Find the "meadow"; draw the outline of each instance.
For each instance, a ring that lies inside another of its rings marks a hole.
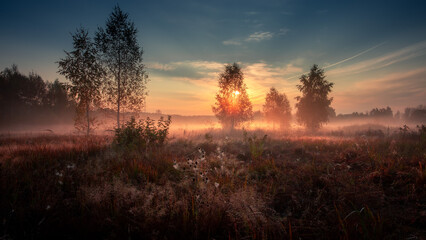
[[[168,135],[168,139],[152,144],[151,140],[133,143],[126,140],[133,132],[123,133],[121,143],[114,134],[89,136],[50,134],[8,134],[0,136],[0,239],[44,239],[48,238],[67,239],[240,239],[422,239],[426,237],[426,128],[422,126],[417,128],[396,128],[388,132],[373,130],[334,131],[311,134],[296,132],[281,133],[264,130],[239,130],[229,133],[218,130],[201,130]]]

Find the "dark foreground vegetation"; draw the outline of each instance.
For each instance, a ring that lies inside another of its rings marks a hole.
[[[165,141],[168,126],[167,120],[158,125],[132,123],[114,136],[1,136],[0,144],[0,238],[5,239],[78,239],[83,238],[108,239],[330,239],[421,239],[426,237],[426,129],[422,126],[414,131],[405,129],[393,134],[376,136],[360,134],[349,137],[329,137],[276,136],[271,133],[235,131],[233,135],[212,131]]]

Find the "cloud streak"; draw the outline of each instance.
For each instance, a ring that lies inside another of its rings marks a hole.
[[[271,39],[274,35],[274,34],[270,32],[266,32],[258,31],[260,32],[256,32],[248,36],[245,40],[247,42],[260,42],[262,41]]]
[[[278,32],[262,31],[258,31],[251,34],[245,38],[236,38],[222,41],[222,44],[228,46],[239,46],[243,45],[243,42],[253,43],[257,43],[274,38],[276,36],[283,36],[287,34],[290,30],[291,29],[285,28],[280,28]],[[263,26],[263,24],[256,24],[255,27],[259,27]]]
[[[357,54],[348,58],[342,60],[332,64],[325,66],[324,69],[330,68],[343,63],[349,61],[362,55],[371,51],[384,44],[386,42],[382,42],[384,43],[381,43],[368,49]]]
[[[422,68],[418,68],[410,71],[387,74],[380,77],[372,78],[356,82],[346,90],[337,92],[333,94],[335,100],[332,104],[341,111],[348,112],[368,110],[380,106],[392,106],[398,110],[411,105],[414,99],[423,99],[426,94],[426,83],[423,77],[426,72],[426,67]]]
[[[240,41],[236,40],[226,40],[221,43],[224,45],[231,45],[238,46],[242,44]]]
[[[382,68],[408,60],[413,58],[421,56],[426,55],[426,41],[424,41],[401,49],[384,55],[379,57],[374,58],[358,62],[345,67],[334,69],[328,72],[328,75],[343,75],[356,74],[369,71],[376,70]]]

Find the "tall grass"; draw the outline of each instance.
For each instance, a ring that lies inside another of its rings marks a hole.
[[[111,136],[49,136],[5,137],[0,138],[0,211],[1,215],[0,236],[6,238],[96,238],[121,239],[125,238],[166,239],[337,239],[425,238],[426,233],[424,211],[426,164],[426,151],[422,144],[421,132],[403,135],[397,134],[383,137],[371,136],[357,136],[350,138],[281,136],[257,131],[247,132],[245,139],[243,132],[237,132],[232,135],[216,132],[201,133],[190,137],[170,139],[155,147],[143,148],[138,144],[131,148],[116,143]]]

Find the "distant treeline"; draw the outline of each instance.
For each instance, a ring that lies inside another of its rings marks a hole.
[[[14,65],[10,68],[5,68],[0,74],[0,127],[4,129],[10,126],[15,126],[23,124],[35,124],[72,123],[74,114],[75,104],[68,96],[67,90],[65,85],[57,80],[50,82],[44,81],[38,74],[31,73],[27,76],[20,73],[17,66]]]
[[[20,73],[16,65],[12,65],[12,67],[4,69],[0,74],[0,128],[4,130],[9,127],[30,124],[72,124],[75,114],[75,110],[76,104],[69,95],[66,85],[56,80],[52,82],[45,81],[38,75],[34,73],[30,73],[27,75]],[[329,116],[331,121],[348,120],[402,120],[408,122],[415,122],[422,123],[426,122],[426,106],[420,105],[417,107],[408,107],[402,114],[398,111],[394,114],[390,107],[382,108],[375,108],[368,112],[354,112],[350,114],[336,114],[334,109],[330,107],[329,112]],[[185,117],[176,115],[174,118],[174,123],[185,124],[196,124],[201,119],[204,124],[211,125],[215,122],[215,118],[211,116]],[[109,109],[98,109],[97,112],[103,116],[114,116],[115,110]],[[264,120],[264,114],[260,111],[255,111],[253,120]],[[151,117],[160,116],[161,112],[156,114],[150,114]],[[145,117],[149,115],[145,114],[141,115]]]
[[[364,113],[354,112],[351,114],[338,114],[333,120],[357,120],[366,119],[389,120],[402,120],[408,122],[426,122],[426,106],[420,105],[416,107],[409,107],[405,108],[404,113],[397,111],[394,115],[392,110],[389,106],[385,108],[375,108],[368,112],[368,111]]]

